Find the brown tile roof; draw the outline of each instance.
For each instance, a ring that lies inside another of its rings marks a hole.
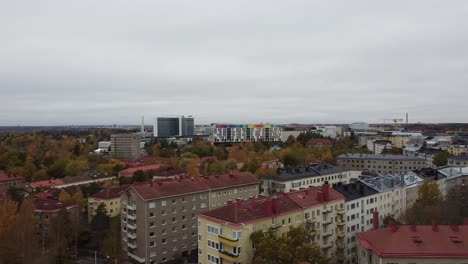
[[[119,174],[124,175],[131,175],[135,173],[135,172],[140,170],[143,171],[156,170],[160,169],[165,165],[159,164],[154,164],[152,165],[140,166],[126,169],[119,172]]]
[[[90,198],[93,198],[103,200],[115,199],[120,197],[120,192],[128,188],[130,186],[128,185],[122,185],[122,186],[114,188],[110,188],[102,190],[90,196]]]
[[[24,178],[18,174],[17,174],[13,172],[3,172],[5,173],[0,173],[0,182],[6,182],[13,181],[24,180]]]
[[[248,172],[237,172],[233,173],[227,173],[210,176],[197,178],[204,183],[210,189],[218,189],[248,184],[260,183],[257,177]]]
[[[396,226],[359,233],[357,235],[362,246],[379,256],[391,258],[468,258],[468,225],[458,226],[435,225],[433,226],[404,226],[396,227]]]
[[[243,201],[239,200],[235,202],[229,202],[227,206],[221,207],[202,214],[201,215],[207,216],[214,220],[220,220],[224,223],[226,221],[236,224],[260,220],[266,217],[270,217],[274,215],[279,215],[301,209],[301,207],[285,196],[268,197],[261,197],[248,199]]]
[[[148,183],[136,184],[131,187],[144,199],[152,199],[170,196],[206,191],[223,188],[245,185],[252,184],[258,184],[259,180],[253,175],[247,172],[239,172],[237,171],[229,173],[204,177],[190,177],[167,180],[152,181]]]
[[[47,180],[35,182],[30,183],[30,185],[29,186],[34,189],[36,188],[43,187],[53,187],[65,184],[61,179],[49,179],[51,180]]]
[[[66,205],[56,200],[50,199],[44,199],[38,198],[36,199],[35,200],[35,211],[38,212],[57,212],[63,209],[67,209],[72,208],[78,206],[76,204],[70,205]]]
[[[333,144],[333,143],[330,139],[326,139],[314,138],[306,142],[306,146],[310,147],[319,146],[332,146]]]

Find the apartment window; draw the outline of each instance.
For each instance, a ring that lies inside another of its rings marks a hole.
[[[150,214],[150,217],[154,217],[154,213],[152,211]]]
[[[164,218],[162,221],[162,225],[165,225],[166,224],[166,220]]]
[[[182,225],[182,229],[185,230],[186,229],[186,225]]]
[[[196,206],[195,203],[192,207],[192,210],[196,210]]]
[[[301,222],[301,218],[300,215],[297,215],[296,218],[296,223],[300,223]]]
[[[242,231],[233,231],[232,234],[233,238],[236,239],[242,239]]]
[[[176,208],[172,208],[172,213],[176,213]]]
[[[151,227],[155,226],[154,225],[154,222],[150,222],[149,225]],[[164,220],[163,219],[163,221],[164,221]]]
[[[209,254],[208,255],[208,260],[210,263],[219,264],[220,264],[219,258],[216,257]]]
[[[176,203],[176,199],[172,199],[172,204],[175,204]]]
[[[208,247],[218,250],[220,249],[219,244],[219,243],[209,240],[208,241]]]
[[[149,208],[152,209],[156,207],[156,203],[154,202],[150,202],[149,204]]]
[[[185,197],[182,197],[182,202],[186,202],[186,201]]]
[[[166,210],[163,209],[161,212],[162,212],[162,215],[166,215]]]
[[[233,253],[236,254],[241,254],[242,250],[242,248],[240,247],[233,247]]]
[[[164,206],[168,205],[166,204],[168,203],[164,200],[165,201],[161,201],[161,205]]]
[[[186,216],[184,214],[182,217],[183,222],[184,221],[186,220]]]
[[[201,203],[200,208],[206,208],[206,206],[207,208],[206,203]]]
[[[202,251],[199,247],[198,251],[198,255],[202,255]]]
[[[162,244],[166,244],[166,239],[164,237],[162,240]]]
[[[202,241],[202,236],[200,235],[198,235],[198,241]]]
[[[150,237],[154,237],[155,235],[155,233],[154,232],[150,232],[149,235]]]
[[[149,243],[150,247],[154,247],[155,246],[155,242],[153,241],[152,241]]]
[[[219,235],[220,233],[220,229],[216,227],[210,226],[208,224],[207,229],[208,233],[214,234],[215,235]]]
[[[200,199],[206,199],[206,194],[200,194]]]
[[[172,232],[176,232],[176,227],[172,227]]]
[[[172,223],[175,223],[176,222],[176,218],[174,218],[176,217],[172,218]]]

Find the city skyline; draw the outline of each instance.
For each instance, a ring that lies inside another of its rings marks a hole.
[[[371,1],[344,3],[297,1],[284,3],[271,1],[223,3],[210,1],[160,3],[138,2],[126,3],[111,1],[66,3],[58,1],[44,1],[26,4],[20,1],[11,1],[1,5],[0,18],[4,41],[0,42],[0,85],[3,99],[0,108],[0,126],[126,124],[138,124],[142,114],[147,118],[163,115],[194,114],[197,124],[222,123],[347,123],[357,122],[383,123],[382,118],[404,118],[407,111],[410,115],[410,122],[439,123],[466,122],[468,83],[468,39],[464,33],[468,31],[468,3],[464,1],[437,2],[429,1],[378,3]]]

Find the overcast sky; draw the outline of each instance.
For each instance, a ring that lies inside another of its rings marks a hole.
[[[411,122],[468,122],[468,1],[374,1],[251,1],[154,1],[83,0],[75,1],[42,1],[0,0],[0,125],[134,124],[138,124],[143,114],[148,122],[153,116],[176,114],[194,115],[197,123],[222,122],[322,123],[333,122],[381,122],[382,118],[404,117],[405,112],[409,112]]]

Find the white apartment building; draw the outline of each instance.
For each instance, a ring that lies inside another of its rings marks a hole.
[[[378,140],[371,140],[367,141],[367,149],[371,151],[375,154],[381,154],[384,150],[391,149],[392,147],[392,142],[390,141],[384,140],[380,140],[376,139]]]
[[[306,188],[309,186],[322,186],[327,180],[330,184],[341,183],[345,184],[350,182],[353,179],[357,179],[361,175],[361,171],[342,170],[335,166],[328,164],[314,164],[303,168],[299,168],[291,169],[293,168],[278,169],[275,174],[262,177],[262,187],[264,195],[269,195],[278,192],[289,192],[293,190],[298,190],[301,188]]]
[[[243,125],[227,124],[213,124],[213,132],[209,139],[214,143],[233,143],[263,141],[278,142],[282,142],[282,129],[281,127],[269,124],[247,124]]]

